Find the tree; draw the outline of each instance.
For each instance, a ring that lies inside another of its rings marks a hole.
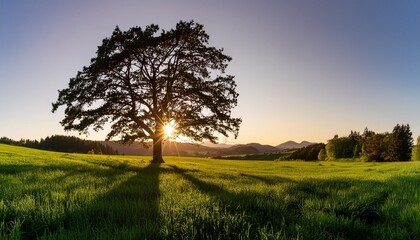
[[[325,149],[321,149],[318,154],[317,159],[320,161],[325,161],[327,158],[326,151]]]
[[[326,160],[334,160],[336,159],[335,152],[335,143],[334,145],[333,140],[334,140],[338,138],[338,135],[336,135],[337,137],[332,138],[334,139],[328,140],[328,141],[325,147],[326,153]]]
[[[417,143],[412,149],[412,153],[411,160],[414,161],[420,161],[420,137],[419,135],[417,139]]]
[[[233,76],[225,74],[225,70],[231,58],[223,53],[223,49],[217,49],[208,45],[209,37],[199,23],[180,21],[173,30],[163,30],[158,34],[159,28],[156,24],[144,28],[134,27],[123,33],[117,26],[110,38],[104,39],[91,63],[70,80],[68,88],[59,91],[58,99],[53,105],[53,113],[62,105],[66,106],[65,117],[61,122],[65,130],[75,130],[86,134],[91,127],[96,131],[103,129],[105,123],[111,122],[111,130],[107,136],[107,140],[118,136],[122,142],[142,141],[153,140],[153,162],[162,162],[162,144],[165,124],[175,123],[179,134],[186,136],[196,141],[207,139],[213,142],[217,142],[216,131],[227,137],[230,131],[237,138],[241,119],[231,117],[231,111],[237,104],[236,84]]]
[[[379,161],[377,162],[391,161],[391,160],[388,153],[389,146],[389,142],[391,137],[391,134],[387,133],[382,133],[384,134],[372,134],[368,137],[365,138],[362,150],[362,154],[365,161]]]
[[[413,145],[413,140],[409,125],[401,125],[397,124],[391,133],[376,134],[365,129],[365,132],[362,136],[363,147],[362,152],[364,158],[368,161],[409,161],[411,158],[412,149]]]
[[[325,148],[326,150],[326,156],[328,160],[334,160],[340,158],[351,158],[356,157],[354,156],[358,154],[358,141],[359,137],[358,133],[354,132],[353,134],[353,131],[349,137],[340,137],[336,136],[332,139],[328,140],[328,142]],[[357,140],[356,138],[357,135]]]
[[[393,161],[409,161],[411,158],[411,156],[413,144],[412,132],[411,132],[409,124],[405,125],[403,124],[401,125],[397,124],[394,128],[390,139],[388,151],[390,160]]]
[[[320,151],[325,149],[325,144],[323,143],[317,143],[319,144],[314,144],[301,148],[300,148],[295,151],[289,156],[285,159],[293,160],[297,160],[314,161],[318,159],[318,156]]]

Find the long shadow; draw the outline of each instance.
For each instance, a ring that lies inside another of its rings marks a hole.
[[[281,199],[274,198],[255,192],[249,191],[231,192],[215,184],[205,182],[189,174],[187,170],[182,169],[174,165],[170,165],[176,173],[180,175],[189,181],[202,192],[211,196],[219,203],[223,209],[233,214],[245,214],[250,227],[249,236],[252,238],[257,238],[259,229],[269,227],[274,231],[282,230],[279,228],[290,228],[293,226],[287,226],[287,222],[296,222],[299,209],[295,203],[288,204]],[[215,231],[223,233],[221,234],[228,239],[237,239],[237,233],[246,230],[244,229],[236,229],[236,231],[227,232],[223,232],[223,229],[217,229],[213,226],[209,226],[207,230],[211,233]]]
[[[96,161],[87,159],[83,159],[84,162],[92,165],[95,166],[105,167],[117,170],[130,171],[136,172],[137,171],[141,171],[144,169],[142,168],[137,166],[133,166],[128,164],[128,161],[122,161],[124,162],[108,160],[104,161]]]
[[[35,239],[39,238],[58,239],[159,239],[160,222],[159,215],[159,180],[160,166],[156,164],[150,164],[144,168],[132,166],[124,167],[118,166],[102,168],[98,168],[93,165],[83,165],[73,164],[67,165],[33,166],[29,165],[19,166],[20,165],[1,166],[0,174],[13,175],[28,172],[39,172],[39,174],[57,171],[65,174],[47,180],[58,188],[46,189],[47,182],[38,187],[36,183],[28,190],[22,191],[24,195],[32,195],[37,201],[34,212],[23,213],[27,216],[20,226],[21,239]],[[23,217],[19,212],[7,211],[2,220],[7,224]],[[36,213],[38,211],[50,211],[45,204],[52,204],[50,207],[52,212],[50,216]],[[88,176],[93,176],[85,186],[77,179],[84,179]],[[53,191],[58,193],[61,200],[52,200]],[[121,181],[127,174],[132,175],[116,185],[115,181]],[[49,199],[41,199],[45,196]],[[89,191],[95,193],[90,195]]]
[[[0,173],[3,177],[12,176],[12,178],[20,178],[16,175],[31,173],[31,175],[26,175],[22,182],[16,181],[3,181],[2,184],[10,183],[9,186],[17,190],[23,189],[23,194],[35,194],[44,190],[46,190],[45,185],[56,183],[63,183],[72,178],[84,175],[90,175],[99,178],[107,178],[106,184],[108,184],[115,180],[118,175],[111,169],[99,169],[92,166],[80,164],[60,164],[44,166],[40,165],[22,164],[5,164],[0,166]],[[46,175],[50,174],[52,172],[62,172],[65,174],[55,177],[45,176],[49,180],[40,182],[39,178],[42,178]],[[78,184],[61,184],[61,190],[71,191]],[[40,186],[38,187],[33,187],[33,185]]]
[[[132,168],[125,170],[114,169],[116,175],[129,172],[134,175],[93,200],[90,204],[66,213],[60,222],[62,225],[50,234],[60,237],[69,235],[87,239],[159,239],[160,220],[159,217],[159,175],[160,169],[158,164],[150,164],[146,167],[141,169],[137,169],[134,173]],[[82,232],[84,236],[78,236]]]
[[[264,183],[271,185],[273,185],[281,183],[288,183],[295,182],[294,180],[277,176],[264,177],[255,175],[248,174],[242,173],[241,172],[240,176],[244,176],[254,180],[262,181]]]
[[[33,165],[27,164],[19,164],[21,165],[15,164],[4,164],[0,166],[0,175],[12,175],[19,174],[25,172],[31,171],[33,169]]]
[[[289,238],[298,235],[305,238],[313,238],[313,231],[319,231],[319,226],[323,226],[325,232],[318,236],[318,238],[340,238],[351,239],[370,238],[373,230],[379,225],[389,227],[387,222],[394,218],[398,219],[399,213],[395,213],[391,219],[385,220],[389,214],[382,211],[390,195],[389,191],[393,191],[405,184],[410,184],[414,186],[419,186],[420,177],[396,178],[391,179],[391,186],[384,186],[383,182],[378,181],[343,178],[327,179],[309,179],[298,181],[282,178],[278,180],[246,174],[244,176],[269,184],[282,183],[287,183],[284,193],[285,197],[273,196],[245,190],[238,192],[231,192],[218,185],[201,180],[188,171],[173,165],[171,165],[175,172],[192,183],[197,189],[213,198],[233,214],[246,214],[250,227],[250,237],[259,238],[258,230],[267,226],[272,227],[272,232],[285,232]],[[313,221],[318,221],[317,217],[311,217],[311,211],[327,214],[337,219],[337,223],[342,219],[346,219],[346,224],[332,224],[328,221],[315,224]],[[305,200],[321,203],[313,208],[305,205]],[[306,226],[299,230],[295,226]],[[411,231],[415,233],[415,227],[411,226]],[[346,195],[336,194],[339,192],[346,193]],[[208,231],[215,231],[210,227]],[[410,229],[410,226],[401,225]],[[356,198],[358,202],[354,202]]]
[[[330,207],[322,205],[312,211],[318,211],[351,221],[348,225],[322,225],[329,237],[352,239],[369,238],[372,230],[381,224],[400,219],[401,212],[408,210],[403,203],[393,212],[387,213],[388,220],[381,211],[391,194],[404,194],[402,186],[410,185],[414,195],[418,193],[420,176],[398,176],[387,180],[388,188],[383,188],[384,182],[343,178],[329,179],[310,179],[298,181],[279,177],[265,177],[243,174],[242,176],[269,184],[287,183],[285,194],[292,196],[291,200],[246,190],[235,192],[229,191],[219,185],[205,181],[195,177],[198,170],[186,170],[170,164],[170,168],[162,168],[154,163],[145,167],[129,166],[117,164],[99,168],[94,165],[69,165],[36,166],[26,165],[9,165],[0,167],[0,174],[14,175],[31,171],[60,171],[64,173],[50,181],[63,183],[62,189],[70,193],[60,203],[64,211],[57,216],[38,215],[34,212],[30,212],[21,227],[22,239],[35,239],[41,237],[59,239],[160,239],[161,222],[159,211],[159,174],[172,172],[178,174],[193,184],[197,189],[213,198],[220,207],[233,215],[244,214],[250,230],[250,238],[257,238],[259,229],[270,226],[273,232],[283,231],[294,237],[298,234],[296,226],[308,220],[303,217],[309,209],[304,207],[305,199],[321,200],[332,197],[332,192],[343,191],[349,194],[339,199],[337,206]],[[71,184],[71,180],[84,177],[88,174],[101,179],[96,185],[86,184],[91,190],[102,189],[102,193],[96,195],[87,202],[84,196],[88,190],[77,184]],[[224,232],[223,225],[215,226],[211,220],[194,220],[193,224],[203,224],[198,227],[203,233]],[[406,222],[395,223],[397,227],[408,229],[408,239],[416,239],[416,234],[415,215],[409,215]],[[217,236],[223,236],[227,239],[237,239],[237,233],[244,230],[244,225],[237,224],[237,229],[223,235],[214,235],[216,240]],[[351,198],[360,194],[368,195],[365,205],[354,205]],[[21,216],[13,212],[3,217],[5,222],[9,222]],[[38,190],[32,189],[28,194],[34,194],[40,197],[45,195],[45,187]],[[302,236],[310,238],[311,234],[309,226]],[[130,176],[118,184],[114,183],[128,174]],[[414,196],[413,201],[402,199],[409,204],[416,204]],[[377,191],[370,195],[370,189]]]

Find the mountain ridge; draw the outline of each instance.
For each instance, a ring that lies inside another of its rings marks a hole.
[[[164,156],[181,156],[204,157],[209,157],[233,155],[256,154],[271,153],[290,148],[299,148],[314,144],[307,141],[302,141],[300,144],[293,141],[288,141],[284,143],[274,146],[257,143],[239,144],[232,145],[222,144],[219,148],[218,144],[200,144],[166,141],[163,145],[162,150]],[[129,155],[152,155],[152,147],[150,142],[142,144],[137,142],[126,145],[111,141],[98,141],[101,143],[117,150],[120,154]]]
[[[294,141],[287,141],[285,142],[280,144],[276,146],[275,147],[280,150],[289,149],[299,148],[306,147],[310,145],[316,144],[315,142],[303,141],[300,143],[298,143]]]

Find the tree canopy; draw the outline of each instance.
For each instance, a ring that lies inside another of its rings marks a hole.
[[[417,143],[414,147],[413,145],[412,152],[412,161],[420,161],[420,136],[419,135],[417,139]]]
[[[326,146],[326,153],[328,161],[340,158],[356,158],[360,157],[366,161],[378,161],[382,162],[387,161],[387,162],[394,161],[409,161],[411,158],[413,143],[412,133],[409,125],[397,124],[391,133],[386,132],[384,133],[376,133],[366,128],[361,136],[358,132],[352,131],[348,137],[339,137],[337,136],[329,140]]]
[[[107,136],[107,140],[117,137],[124,142],[153,140],[153,162],[162,162],[162,141],[164,137],[164,125],[171,123],[176,125],[177,133],[197,141],[207,139],[214,143],[218,140],[216,132],[226,136],[231,132],[237,138],[241,119],[231,117],[231,111],[237,104],[236,84],[232,75],[228,75],[224,72],[232,58],[223,53],[223,49],[219,49],[209,46],[209,37],[199,23],[180,21],[173,30],[159,32],[158,25],[151,25],[144,28],[134,27],[122,32],[117,26],[110,38],[105,38],[92,59],[90,65],[77,73],[76,77],[70,79],[68,88],[59,91],[58,99],[53,105],[53,113],[61,106],[65,106],[65,117],[61,122],[65,130],[75,130],[85,134],[92,128],[97,131],[103,129],[105,123],[111,123],[111,130]]]
[[[22,139],[18,141],[5,137],[0,137],[0,143],[6,144],[26,147],[53,151],[75,153],[93,153],[97,154],[118,155],[118,151],[109,146],[96,141],[85,140],[75,137],[71,136],[53,135],[54,136],[49,136],[44,139],[42,137],[40,141],[36,140]]]

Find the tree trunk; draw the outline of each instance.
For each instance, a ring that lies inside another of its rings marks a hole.
[[[163,138],[161,137],[157,137],[153,139],[153,158],[151,162],[154,163],[164,163],[164,161],[162,157],[162,144]]]
[[[164,138],[164,132],[163,125],[160,120],[156,120],[155,133],[154,132],[153,143],[153,158],[151,162],[154,163],[164,163],[164,161],[162,157],[162,146]]]

